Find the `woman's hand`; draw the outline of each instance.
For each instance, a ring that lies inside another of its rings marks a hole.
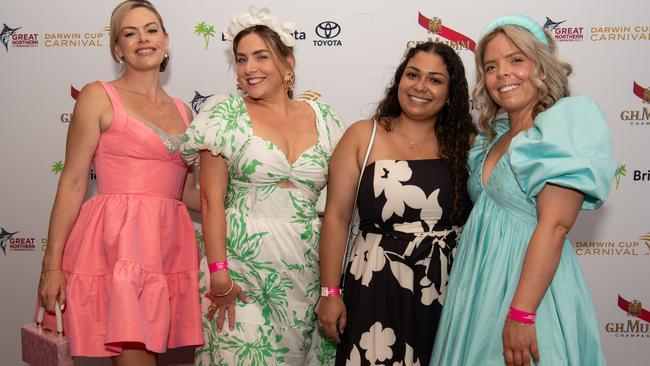
[[[41,273],[38,288],[38,301],[39,305],[45,308],[47,312],[52,313],[55,311],[55,305],[58,301],[61,310],[64,310],[66,298],[66,284],[64,274],[62,270],[46,270]]]
[[[320,298],[320,303],[318,306],[318,326],[321,332],[329,338],[333,340],[337,343],[340,343],[339,333],[343,334],[346,324],[346,310],[345,305],[340,296],[324,296]]]
[[[531,356],[536,365],[539,361],[539,356],[536,335],[536,329],[534,324],[522,324],[508,318],[505,322],[502,335],[503,339],[504,358],[507,366],[517,366],[530,365]]]
[[[221,332],[225,322],[226,312],[230,330],[233,331],[236,323],[236,314],[235,307],[237,298],[244,303],[248,302],[241,287],[233,281],[229,274],[225,271],[218,271],[211,274],[209,291],[205,295],[211,302],[208,309],[208,319],[212,320],[215,315],[217,316],[217,331]],[[223,296],[216,295],[227,294]]]

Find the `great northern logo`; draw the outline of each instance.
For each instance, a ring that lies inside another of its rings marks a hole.
[[[4,228],[0,228],[0,246],[5,256],[7,255],[7,250],[12,251],[35,251],[35,245],[37,241],[35,237],[17,237],[16,235],[20,231],[13,232],[9,232]],[[42,237],[41,242],[43,243],[47,240]]]
[[[9,25],[3,23],[3,28],[1,32],[0,33],[0,40],[5,47],[5,48],[8,53],[8,47],[9,41],[12,35],[16,33],[21,27],[16,28],[12,28],[8,26]]]
[[[621,111],[620,116],[621,121],[632,126],[650,126],[650,107],[646,106],[650,103],[650,88],[642,86],[638,81],[634,81],[632,85],[632,91],[633,95],[641,100],[641,104],[645,104],[639,108],[632,108]]]
[[[0,32],[0,41],[4,46],[7,52],[9,51],[9,44],[13,47],[38,47],[38,33],[18,33],[18,30],[23,28],[21,27],[13,28],[9,26],[5,23],[3,23],[3,28]]]
[[[1,228],[0,237],[0,245],[4,255],[6,256],[6,249],[10,241],[18,232],[9,232],[7,231],[3,228]]]
[[[617,304],[618,308],[625,312],[628,318],[626,321],[610,322],[606,323],[605,328],[605,332],[619,338],[650,338],[650,313],[648,310],[643,308],[643,304],[636,299],[628,300],[619,294],[617,300]]]
[[[546,16],[546,20],[543,26],[543,28],[549,32],[553,37],[557,41],[584,41],[584,27],[576,27],[560,26],[568,20],[557,21],[557,22]]]
[[[202,95],[197,91],[195,91],[195,94],[193,98],[190,102],[190,105],[194,113],[198,114],[201,108],[208,98],[210,98],[213,94],[208,95],[204,96]]]
[[[471,52],[475,52],[476,43],[471,39],[463,34],[456,31],[444,25],[441,19],[437,17],[429,18],[425,16],[420,12],[418,14],[418,23],[422,28],[426,29],[429,35],[429,40],[444,43],[456,50],[470,50]],[[407,44],[407,48],[412,48],[422,41],[409,41]],[[440,38],[447,40],[445,41],[441,40]]]

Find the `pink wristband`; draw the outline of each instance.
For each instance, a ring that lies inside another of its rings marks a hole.
[[[222,261],[218,262],[215,262],[208,264],[209,272],[212,273],[213,273],[220,270],[228,270],[228,266],[227,261]]]
[[[341,290],[340,288],[326,287],[321,287],[321,296],[325,297],[336,296],[341,296],[342,291]]]
[[[534,324],[536,315],[537,314],[524,311],[514,308],[511,306],[509,309],[508,317],[513,320],[520,323],[525,324]]]

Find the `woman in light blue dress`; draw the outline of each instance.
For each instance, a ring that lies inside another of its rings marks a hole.
[[[481,113],[479,123],[482,131],[470,152],[468,190],[475,205],[464,228],[453,268],[430,365],[529,365],[532,361],[542,365],[605,365],[594,309],[576,257],[566,236],[581,209],[597,209],[608,195],[616,164],[611,158],[611,140],[603,114],[594,101],[586,97],[570,97],[567,78],[572,68],[557,58],[554,41],[534,20],[523,16],[506,16],[488,25],[476,49],[477,85],[473,95]],[[507,118],[496,118],[499,108],[507,113]]]

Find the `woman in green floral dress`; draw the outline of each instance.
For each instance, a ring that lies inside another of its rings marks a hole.
[[[326,105],[316,102],[300,102],[292,100],[294,57],[290,23],[280,24],[268,14],[268,10],[251,8],[250,13],[236,15],[224,35],[233,42],[238,84],[246,95],[208,100],[185,134],[182,154],[187,163],[200,157],[204,254],[201,263],[202,272],[201,289],[206,295],[202,300],[205,345],[197,351],[196,365],[324,365],[333,363],[335,345],[321,337],[316,327],[314,308],[320,294],[318,252],[320,223],[314,206],[327,180],[329,160],[343,130],[341,122]],[[207,263],[226,261],[229,269],[208,273]]]

